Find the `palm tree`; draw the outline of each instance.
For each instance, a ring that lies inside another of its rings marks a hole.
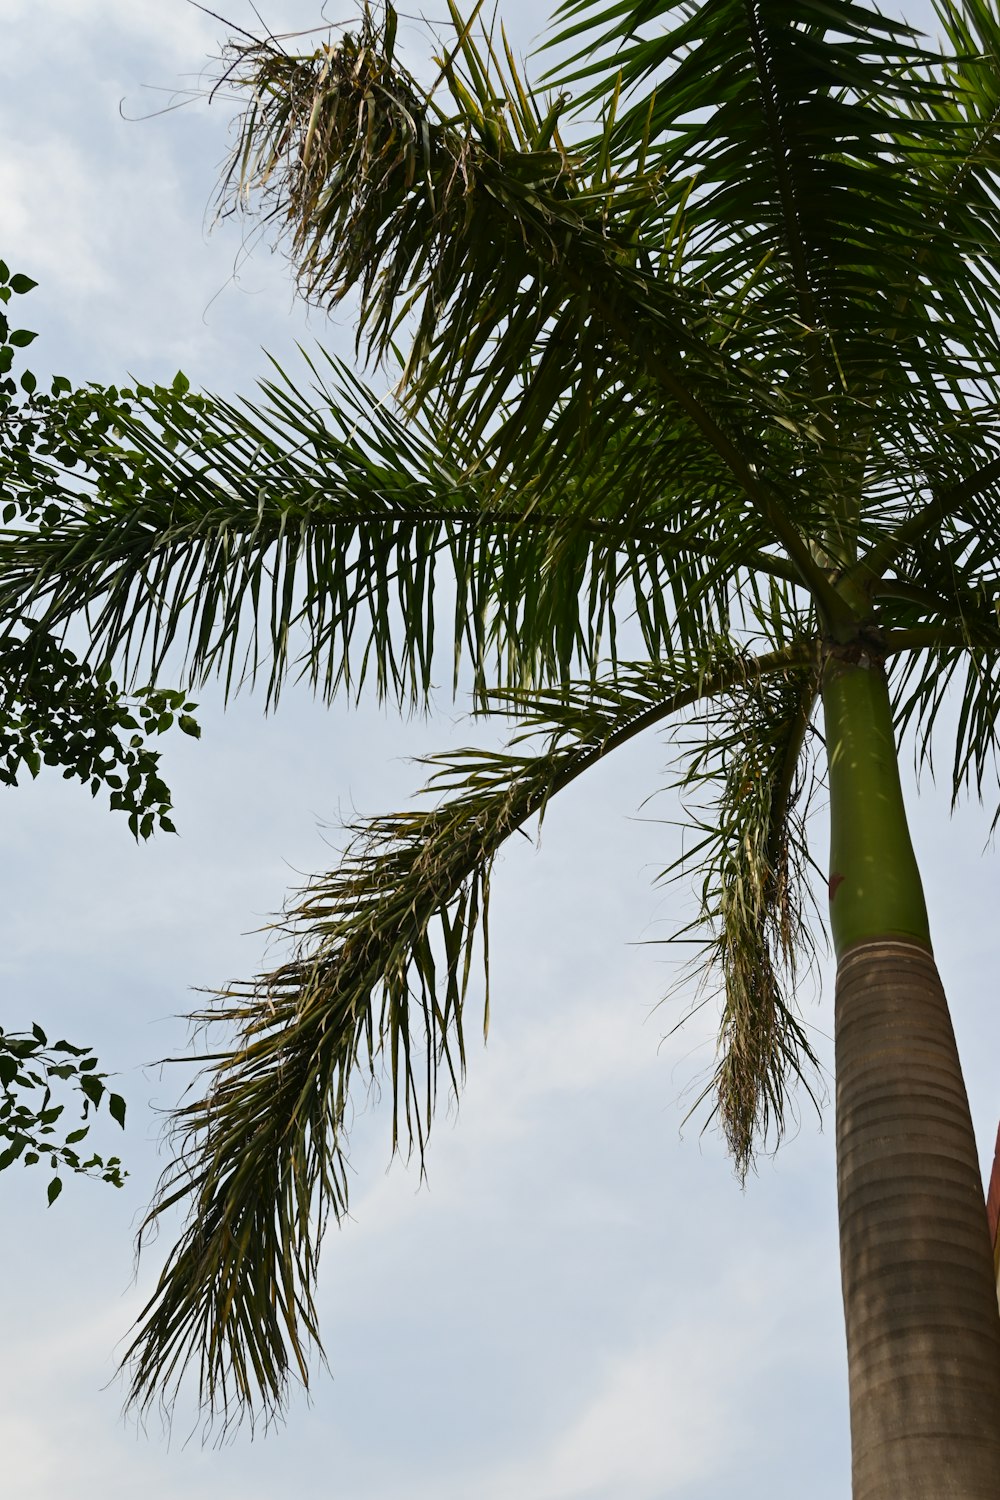
[[[790,1091],[815,1061],[795,1004],[795,979],[811,950],[805,803],[815,775],[827,777],[831,823],[830,924],[836,956],[837,1147],[856,1500],[996,1497],[1000,1467],[1000,1320],[972,1127],[900,789],[896,749],[905,734],[929,764],[946,702],[958,704],[953,794],[991,782],[1000,691],[1000,425],[999,22],[984,0],[936,0],[941,47],[852,0],[564,1],[540,95],[523,79],[504,35],[478,38],[457,10],[428,87],[399,60],[393,8],[303,55],[244,39],[233,46],[227,76],[250,92],[222,210],[254,203],[287,235],[302,291],[323,307],[356,295],[360,342],[385,361],[407,340],[397,400],[378,399],[336,362],[316,355],[306,391],[278,369],[255,401],[232,404],[175,388],[72,393],[73,422],[94,431],[74,482],[41,461],[9,481],[28,520],[0,541],[0,607],[8,620],[29,612],[51,632],[86,614],[95,658],[153,672],[183,643],[190,678],[261,679],[272,702],[295,671],[327,699],[374,685],[404,705],[427,700],[442,597],[448,601],[455,666],[470,669],[475,711],[516,719],[509,746],[432,760],[434,805],[359,824],[340,868],[311,882],[287,916],[298,946],[278,969],[222,993],[202,1016],[222,1035],[203,1094],[177,1112],[178,1150],[151,1217],[180,1202],[191,1211],[129,1350],[137,1402],[172,1389],[193,1360],[205,1403],[228,1412],[278,1404],[318,1338],[313,1297],[323,1225],[346,1210],[343,1114],[357,1072],[389,1072],[394,1138],[424,1151],[439,1083],[457,1088],[465,1066],[464,1010],[496,849],[592,765],[644,730],[682,725],[683,788],[700,803],[701,933],[722,994],[718,1062],[708,1091],[741,1173],[761,1141],[781,1136]]]

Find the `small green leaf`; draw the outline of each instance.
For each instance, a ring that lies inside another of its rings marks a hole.
[[[31,1029],[33,1035],[42,1046],[47,1046],[47,1036],[43,1029],[35,1022]]]
[[[51,1206],[61,1193],[63,1184],[60,1178],[57,1176],[50,1181],[47,1192],[48,1205]]]
[[[173,380],[171,388],[171,392],[176,395],[186,395],[190,388],[190,382],[183,372],[178,371]]]
[[[99,1105],[101,1099],[105,1091],[104,1086],[99,1079],[90,1075],[83,1075],[80,1079],[80,1088],[85,1095],[95,1106]]]
[[[28,276],[21,273],[16,273],[10,280],[10,285],[15,294],[24,294],[36,287],[38,283]]]
[[[178,716],[178,725],[182,732],[192,737],[197,738],[201,738],[201,727],[198,723],[191,715],[185,713]]]
[[[32,343],[37,336],[37,333],[23,329],[12,331],[9,336],[9,343],[16,347],[25,347]]]
[[[126,1109],[126,1102],[123,1097],[115,1093],[109,1093],[108,1107],[112,1116],[122,1129],[124,1128]]]

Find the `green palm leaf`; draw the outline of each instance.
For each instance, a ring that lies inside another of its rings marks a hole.
[[[680,782],[695,837],[665,876],[673,882],[695,875],[700,897],[699,917],[679,936],[708,931],[703,944],[684,976],[698,975],[701,989],[718,981],[722,997],[716,1069],[693,1109],[711,1098],[738,1171],[744,1178],[756,1152],[766,1141],[781,1142],[796,1082],[815,1100],[808,1073],[820,1067],[794,1003],[802,969],[812,962],[814,929],[806,819],[815,778],[806,746],[819,689],[819,675],[815,664],[802,670],[751,679],[699,713],[678,739],[683,748]]]
[[[859,4],[711,3],[694,6],[667,0],[642,6],[608,7],[587,0],[571,0],[558,12],[564,24],[549,46],[587,39],[583,52],[548,77],[553,86],[588,85],[576,108],[606,101],[617,87],[631,102],[614,127],[619,151],[643,149],[670,178],[695,181],[685,209],[687,270],[732,293],[764,259],[769,267],[755,288],[754,307],[771,333],[797,319],[802,337],[773,349],[794,382],[830,400],[913,364],[953,381],[961,376],[950,340],[973,327],[992,291],[956,253],[956,243],[996,246],[997,219],[972,213],[957,185],[971,157],[981,154],[977,129],[962,130],[967,92],[938,56],[919,45],[916,30]],[[977,357],[997,346],[979,330]],[[906,394],[900,380],[893,379],[894,396]]]
[[[721,647],[714,662],[623,665],[613,679],[579,686],[575,694],[498,695],[496,712],[520,711],[522,725],[505,752],[470,750],[428,761],[434,772],[428,790],[444,799],[430,811],[398,813],[359,826],[338,870],[311,883],[283,924],[299,938],[295,957],[248,984],[227,987],[216,1005],[194,1018],[237,1040],[215,1059],[206,1093],[177,1114],[177,1154],[146,1227],[179,1201],[191,1205],[187,1228],[170,1256],[126,1358],[132,1369],[132,1399],[142,1404],[177,1381],[191,1357],[199,1364],[200,1398],[215,1411],[242,1410],[259,1391],[270,1408],[281,1404],[290,1370],[308,1380],[307,1345],[318,1343],[313,1295],[319,1246],[328,1217],[347,1212],[345,1112],[356,1073],[388,1071],[394,1107],[393,1146],[403,1137],[423,1155],[442,1071],[456,1090],[465,1066],[464,1011],[478,931],[485,932],[490,866],[501,843],[534,816],[541,817],[550,798],[623,743],[704,697],[733,691],[808,662],[810,646],[794,645],[755,660]]]
[[[55,630],[86,608],[94,659],[129,658],[132,675],[155,676],[180,644],[193,681],[220,672],[229,688],[263,674],[272,701],[289,672],[304,676],[328,699],[342,687],[358,693],[370,672],[381,695],[425,702],[433,681],[441,586],[452,592],[454,670],[467,655],[477,676],[513,685],[566,679],[579,667],[595,672],[624,618],[635,615],[651,656],[685,646],[707,609],[726,617],[733,575],[788,574],[784,559],[763,550],[768,535],[733,494],[723,471],[693,455],[666,491],[662,481],[664,454],[677,448],[651,425],[645,403],[622,404],[616,436],[569,476],[542,464],[530,489],[514,491],[508,474],[465,464],[466,453],[454,444],[448,458],[433,428],[408,420],[370,394],[344,367],[329,361],[329,381],[311,364],[312,392],[303,393],[283,374],[263,385],[259,402],[236,405],[175,390],[145,388],[114,399],[94,390],[74,397],[64,422],[76,424],[86,402],[93,436],[84,474],[36,464],[26,478],[10,471],[5,487],[29,523],[0,537],[0,607],[9,618],[33,611]]]
[[[235,206],[259,185],[266,217],[290,221],[292,247],[307,294],[329,305],[353,287],[360,295],[360,330],[375,353],[384,353],[410,309],[416,321],[407,369],[411,402],[428,400],[467,448],[488,443],[500,467],[535,447],[558,417],[582,433],[606,430],[588,420],[593,392],[621,383],[654,389],[669,421],[717,459],[831,613],[839,610],[798,531],[790,497],[763,475],[762,433],[799,434],[806,448],[815,439],[811,410],[795,410],[783,393],[725,347],[731,305],[717,306],[700,285],[683,285],[660,273],[672,245],[663,246],[664,204],[669,222],[685,184],[668,189],[658,176],[608,186],[602,151],[576,159],[558,141],[551,112],[544,114],[521,79],[475,47],[463,26],[457,50],[466,66],[463,78],[452,55],[441,61],[454,113],[430,99],[393,57],[392,7],[384,31],[366,17],[361,31],[309,57],[291,58],[269,47],[238,47],[234,71],[252,93],[228,186]],[[643,249],[642,216],[651,218],[651,245]]]

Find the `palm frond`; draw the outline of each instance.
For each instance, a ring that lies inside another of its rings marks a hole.
[[[774,428],[808,446],[814,439],[813,415],[726,345],[733,326],[731,299],[717,304],[698,281],[681,282],[661,272],[672,257],[675,211],[686,184],[643,175],[609,181],[605,151],[577,158],[557,136],[557,110],[544,111],[508,58],[478,49],[455,11],[459,42],[440,67],[450,93],[450,114],[394,60],[394,11],[380,27],[366,10],[361,28],[305,57],[289,57],[267,45],[236,45],[233,75],[252,93],[222,203],[242,207],[259,194],[265,219],[288,224],[293,258],[305,293],[328,307],[353,289],[360,297],[359,334],[377,356],[387,352],[408,316],[414,320],[406,383],[411,404],[429,401],[467,446],[485,447],[500,467],[535,445],[558,418],[584,432],[595,392],[644,382],[656,389],[671,428],[681,425],[716,455],[834,618],[841,608],[802,538],[792,496],[777,490],[761,437]]]
[[[190,1203],[190,1221],[169,1258],[126,1357],[132,1372],[132,1399],[141,1405],[176,1384],[189,1360],[197,1362],[202,1403],[225,1416],[240,1413],[260,1394],[268,1411],[280,1405],[291,1370],[308,1380],[308,1348],[318,1344],[314,1299],[319,1245],[329,1216],[339,1219],[347,1208],[345,1109],[356,1074],[388,1072],[393,1101],[393,1148],[404,1139],[423,1156],[441,1074],[457,1090],[465,1065],[464,1013],[477,935],[485,926],[491,862],[502,841],[545,808],[551,797],[615,748],[701,698],[807,661],[813,647],[797,644],[753,661],[721,645],[713,662],[623,666],[612,680],[579,685],[575,694],[498,694],[496,712],[520,712],[522,725],[504,752],[471,750],[433,759],[429,790],[444,798],[434,809],[379,818],[358,826],[339,870],[312,883],[283,925],[299,936],[298,950],[289,961],[248,984],[230,986],[197,1020],[236,1036],[235,1044],[215,1057],[206,1093],[177,1114],[178,1148],[146,1227],[179,1201]]]
[[[813,667],[749,680],[700,713],[682,737],[684,771],[679,783],[692,819],[695,841],[665,874],[673,882],[696,870],[700,881],[698,918],[683,933],[709,932],[694,964],[707,988],[718,978],[722,999],[717,1062],[713,1076],[694,1107],[710,1098],[740,1175],[744,1178],[758,1150],[781,1141],[795,1085],[801,1084],[815,1102],[810,1076],[820,1066],[794,1001],[800,973],[813,962],[815,916],[805,824],[814,777],[809,765],[808,733],[818,693],[818,670]]]
[[[565,680],[614,656],[619,624],[635,615],[651,657],[691,646],[712,610],[716,629],[724,629],[733,588],[755,572],[785,574],[785,559],[763,550],[768,534],[733,493],[723,470],[661,432],[644,400],[621,401],[615,428],[601,449],[562,473],[541,454],[531,483],[514,489],[507,474],[475,463],[462,445],[447,446],[433,426],[380,401],[337,361],[321,356],[305,366],[312,389],[304,391],[282,370],[261,385],[259,400],[235,404],[177,389],[74,393],[62,421],[92,434],[85,458],[68,474],[53,461],[0,473],[4,498],[21,511],[21,525],[0,534],[0,612],[10,620],[34,613],[53,631],[84,615],[95,661],[124,659],[127,676],[155,677],[180,646],[191,681],[221,673],[228,688],[263,675],[272,702],[288,674],[303,676],[328,701],[341,689],[357,693],[371,675],[380,694],[422,705],[433,685],[442,586],[454,615],[449,639],[454,674],[467,659],[477,680],[513,686]],[[668,453],[676,469],[667,485],[662,477]]]
[[[948,194],[947,172],[959,168],[966,142],[958,133],[956,83],[939,51],[921,46],[916,29],[851,0],[788,5],[776,0],[689,5],[672,0],[609,7],[600,0],[570,0],[560,8],[550,48],[584,42],[574,59],[551,70],[546,81],[553,87],[585,86],[576,107],[584,111],[619,90],[630,107],[619,111],[614,134],[619,153],[638,148],[672,176],[688,174],[696,183],[685,207],[690,267],[717,284],[736,286],[767,253],[771,271],[758,290],[774,309],[795,310],[804,331],[798,350],[832,392],[842,378],[855,387],[854,354],[870,350],[877,328],[932,337],[925,308],[900,293],[912,286],[915,264],[935,299],[947,294],[947,278],[934,273],[945,266],[967,281],[954,242],[975,231],[957,193]]]
[[[909,431],[933,418],[936,437],[974,397],[976,382],[990,389],[1000,366],[1000,290],[994,269],[1000,249],[1000,219],[996,205],[996,19],[954,30],[957,59],[921,45],[915,29],[848,0],[789,6],[781,0],[606,5],[603,0],[567,0],[550,47],[583,49],[546,76],[552,87],[583,90],[574,108],[585,112],[619,99],[611,155],[625,175],[636,152],[672,180],[690,180],[683,211],[683,283],[710,287],[718,301],[739,302],[741,325],[732,342],[737,354],[803,404],[822,439],[823,457],[803,479],[824,491],[832,520],[827,544],[847,559],[867,506],[860,499],[875,447],[905,448]]]
[[[941,720],[954,724],[954,745],[949,772],[953,808],[964,793],[972,792],[981,802],[985,795],[996,796],[1000,780],[1000,638],[994,604],[992,627],[985,632],[975,619],[964,623],[957,635],[929,643],[925,649],[908,654],[893,681],[898,731],[912,731],[917,769],[935,770],[935,751],[942,735]],[[1000,800],[993,813],[992,828],[1000,821]]]

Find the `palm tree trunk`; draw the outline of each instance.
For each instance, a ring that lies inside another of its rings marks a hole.
[[[837,1142],[841,1256],[850,1388],[854,1500],[997,1500],[1000,1495],[1000,1321],[975,1140],[947,1004],[933,958],[921,885],[906,825],[886,682],[880,665],[863,660],[831,662],[823,682],[831,798],[831,922],[838,959],[836,1008]]]

